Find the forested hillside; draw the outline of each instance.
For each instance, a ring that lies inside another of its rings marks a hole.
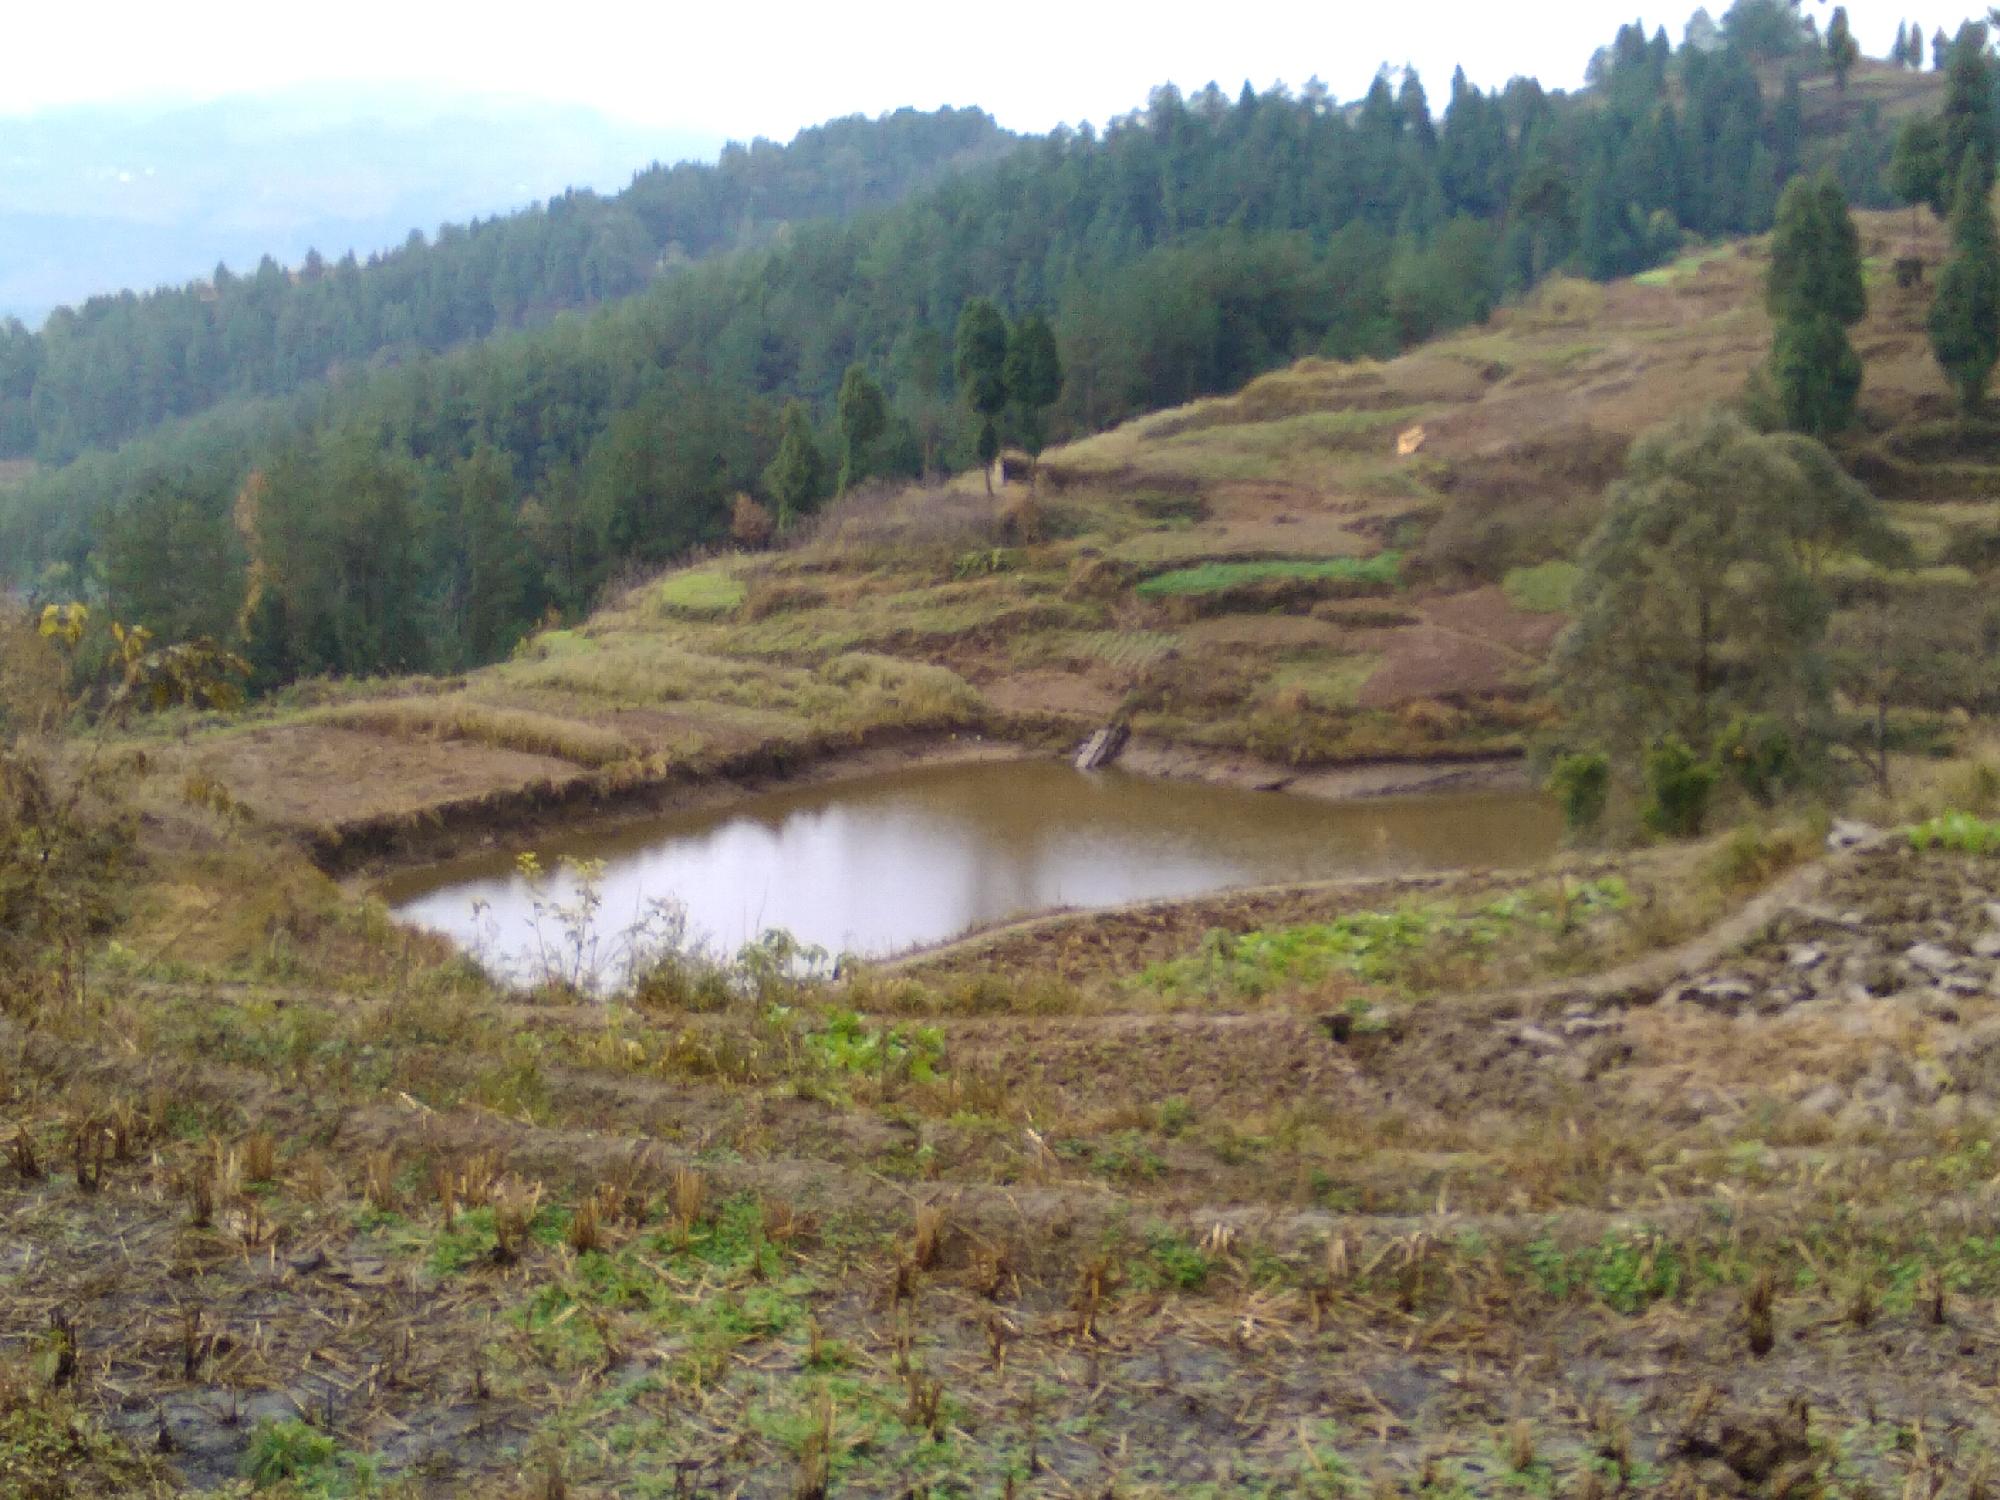
[[[281,264],[298,264],[314,247],[331,260],[352,249],[364,256],[400,245],[410,231],[518,210],[574,187],[616,192],[647,161],[714,160],[724,140],[711,131],[637,124],[592,108],[430,85],[359,83],[272,86],[263,78],[241,77],[232,92],[210,100],[102,99],[21,113],[22,94],[12,91],[0,113],[6,171],[0,174],[0,321],[15,316],[34,329],[54,310],[118,288],[152,289],[210,275],[219,261],[244,271],[269,254]]]
[[[904,111],[878,119],[846,118],[803,132],[789,144],[730,145],[717,162],[650,166],[615,196],[572,190],[528,211],[446,227],[431,241],[414,231],[404,247],[359,263],[351,253],[329,263],[316,253],[289,271],[267,257],[246,275],[220,268],[207,280],[142,296],[126,292],[57,311],[38,335],[16,322],[0,324],[0,456],[26,454],[57,462],[234,397],[276,395],[343,368],[430,352],[632,293],[660,273],[721,251],[765,244],[789,223],[852,216],[1008,149],[1013,139],[980,110]]]
[[[1781,184],[1807,166],[1830,166],[1856,201],[1883,203],[1888,131],[1875,107],[1802,108],[1802,94],[1833,91],[1823,44],[1795,20],[1775,38],[1744,23],[1790,7],[1746,0],[1711,45],[1684,45],[1626,26],[1593,66],[1594,87],[1572,98],[1523,80],[1486,95],[1456,79],[1440,113],[1416,77],[1381,78],[1358,107],[1341,108],[1322,91],[1156,96],[1102,132],[1062,132],[856,221],[801,226],[768,247],[695,267],[595,314],[306,389],[284,402],[236,405],[34,480],[0,513],[0,552],[52,593],[102,593],[121,617],[238,638],[268,683],[307,673],[450,669],[503,653],[534,620],[583,609],[620,566],[655,564],[722,536],[733,495],[763,494],[787,398],[810,402],[830,448],[832,396],[852,365],[887,388],[890,420],[853,463],[853,478],[971,460],[973,425],[954,395],[951,334],[968,299],[993,296],[1013,315],[1052,318],[1065,374],[1049,435],[1072,435],[1244,381],[1302,353],[1384,356],[1471,319],[1558,267],[1600,277],[1636,271],[1705,238],[1767,229]],[[323,276],[283,295],[326,295]],[[446,264],[439,249],[410,263]]]

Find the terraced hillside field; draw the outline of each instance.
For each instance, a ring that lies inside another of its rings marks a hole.
[[[438,821],[480,824],[543,803],[677,789],[723,769],[793,764],[860,743],[958,730],[1064,743],[1115,717],[1130,721],[1142,746],[1174,748],[1187,769],[1230,756],[1270,774],[1385,758],[1436,760],[1511,754],[1544,716],[1536,669],[1563,624],[1573,555],[1637,432],[1704,401],[1737,397],[1769,346],[1759,243],[1696,252],[1678,264],[1611,287],[1558,282],[1478,328],[1381,365],[1305,361],[1228,397],[1153,416],[1044,456],[1038,481],[987,494],[979,479],[850,497],[780,552],[728,555],[636,585],[580,626],[536,635],[507,663],[458,679],[329,686],[167,752],[216,780],[259,818],[362,848]],[[1943,255],[1936,225],[1895,215],[1864,218],[1874,308],[1856,338],[1867,364],[1863,428],[1844,456],[1891,503],[1927,565],[1913,579],[1947,608],[1983,582],[2000,524],[1983,429],[1956,427],[1922,330],[1923,290],[1901,291],[1881,270],[1892,251]]]

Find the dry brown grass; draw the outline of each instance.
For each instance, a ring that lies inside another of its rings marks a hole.
[[[534,755],[548,756],[595,768],[633,759],[643,752],[617,732],[586,722],[523,710],[495,708],[455,695],[439,698],[403,699],[331,709],[318,716],[322,722],[394,737],[463,741]]]

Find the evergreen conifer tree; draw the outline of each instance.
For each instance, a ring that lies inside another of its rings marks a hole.
[[[1954,193],[1962,180],[1965,161],[1970,156],[1979,163],[1978,191],[1988,193],[1994,184],[1997,134],[1993,71],[1986,50],[1988,33],[1985,24],[1969,22],[1962,27],[1946,58],[1946,96],[1941,116],[1944,138],[1944,182]]]
[[[812,420],[803,402],[794,399],[786,404],[780,420],[780,439],[777,453],[763,475],[765,486],[778,505],[781,526],[810,511],[824,492],[824,460],[814,436]]]
[[[837,394],[837,411],[843,446],[842,465],[837,489],[843,494],[866,475],[866,449],[887,429],[888,409],[883,390],[859,363],[848,366]]]
[[[1898,133],[1890,165],[1889,182],[1897,197],[1912,207],[1927,205],[1942,219],[1949,211],[1945,170],[1945,137],[1941,120],[1934,116],[1914,116],[1906,121]]]
[[[1860,54],[1859,44],[1853,34],[1846,8],[1838,5],[1834,10],[1827,29],[1825,45],[1828,58],[1834,74],[1837,90],[1844,93],[1850,73]]]
[[[1003,370],[1008,399],[1019,409],[1022,438],[1030,454],[1038,457],[1044,444],[1046,411],[1061,395],[1063,374],[1054,334],[1045,316],[1030,313],[1015,324],[1009,339]]]
[[[982,420],[978,436],[978,455],[987,472],[987,486],[991,490],[991,466],[999,451],[998,419],[1008,403],[1005,370],[1009,335],[1004,317],[990,298],[974,298],[965,305],[957,326],[955,346],[955,370],[961,390],[970,408]]]
[[[1842,191],[1829,175],[1815,181],[1795,180],[1780,199],[1773,239],[1766,299],[1777,325],[1770,370],[1788,427],[1820,438],[1845,427],[1851,420],[1863,373],[1845,332],[1866,313],[1866,297],[1858,238]]]
[[[1928,321],[1934,352],[1956,391],[1961,410],[1970,415],[1981,406],[1993,368],[2000,359],[2000,249],[1989,197],[1978,160],[1969,156],[1961,170],[1950,224],[1954,255],[1941,276]]]

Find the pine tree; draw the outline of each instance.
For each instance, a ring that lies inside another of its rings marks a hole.
[[[1796,73],[1788,72],[1778,106],[1773,113],[1770,132],[1770,145],[1775,163],[1776,181],[1781,184],[1788,183],[1799,171],[1803,151],[1804,127],[1801,85]]]
[[[1892,49],[1891,60],[1899,66],[1907,66],[1908,32],[1908,23],[1899,21],[1898,31]]]
[[[1866,297],[1859,240],[1841,190],[1829,175],[1815,181],[1795,180],[1779,200],[1766,300],[1777,323],[1770,371],[1788,427],[1820,438],[1850,423],[1863,371],[1844,331],[1866,315]]]
[[[1808,313],[1779,322],[1774,338],[1771,369],[1788,429],[1821,438],[1849,426],[1863,378],[1863,368],[1842,325],[1824,314]]]
[[[887,428],[888,409],[883,390],[859,363],[848,366],[837,394],[837,414],[842,437],[843,455],[837,490],[843,494],[866,476],[866,450]]]
[[[1986,54],[1987,28],[1981,23],[1969,23],[1962,27],[1945,60],[1946,96],[1941,115],[1945,141],[1944,180],[1954,191],[1963,179],[1964,164],[1969,155],[1978,162],[1978,191],[1988,193],[1994,184],[1997,135],[1992,67]]]
[[[1038,457],[1043,447],[1046,411],[1061,395],[1063,374],[1053,329],[1041,314],[1029,314],[1015,324],[1008,344],[1003,371],[1008,398],[1019,411],[1023,440],[1030,454]]]
[[[2000,244],[1978,159],[1969,157],[1962,168],[1952,212],[1951,232],[1954,254],[1940,278],[1928,321],[1934,353],[1954,387],[1962,411],[1969,415],[1980,408],[1995,363],[2000,361]]]
[[[1898,132],[1889,172],[1890,186],[1898,198],[1913,208],[1926,204],[1942,219],[1949,211],[1945,170],[1945,136],[1942,122],[1937,116],[1911,116]]]
[[[965,305],[957,326],[955,346],[955,371],[962,394],[981,422],[978,438],[978,456],[987,473],[989,494],[991,489],[991,466],[999,453],[998,417],[1005,409],[1008,397],[1005,375],[1008,333],[1004,317],[990,298],[974,298]]]
[[[1826,34],[1826,52],[1834,74],[1837,90],[1844,93],[1850,73],[1860,54],[1859,44],[1853,34],[1845,6],[1838,6],[1834,9]]]
[[[824,461],[815,437],[811,418],[803,402],[794,399],[785,406],[780,422],[780,440],[777,453],[762,477],[766,488],[778,505],[780,525],[787,525],[813,508],[824,491]]]

